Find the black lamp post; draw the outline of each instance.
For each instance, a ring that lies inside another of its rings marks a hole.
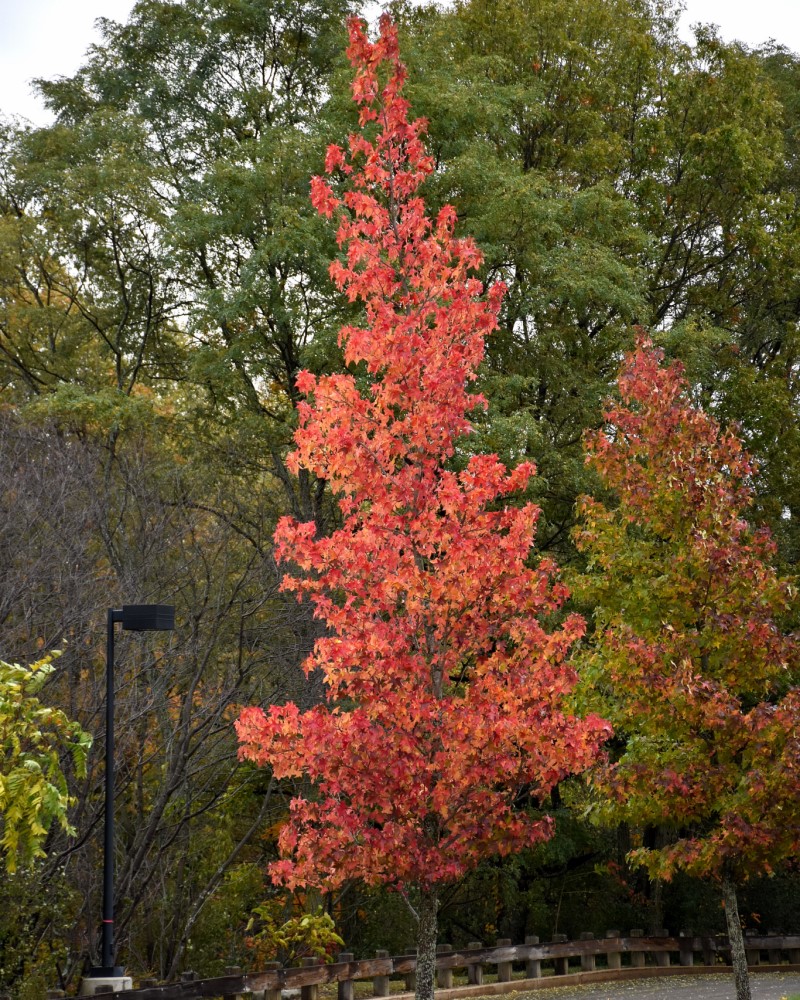
[[[114,965],[113,943],[114,933],[114,624],[121,623],[123,630],[138,631],[158,631],[174,629],[174,607],[167,605],[124,605],[121,610],[108,609],[107,615],[106,718],[104,873],[102,932],[102,967],[92,969],[90,975],[96,977],[119,977],[124,975],[124,970]]]

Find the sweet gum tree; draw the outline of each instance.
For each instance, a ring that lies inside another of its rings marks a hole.
[[[666,827],[671,841],[661,849],[635,849],[631,859],[646,866],[652,876],[668,879],[677,869],[718,880],[722,887],[739,1000],[751,996],[735,887],[797,852],[800,842],[800,663],[797,637],[784,631],[795,597],[794,588],[773,569],[775,547],[767,531],[753,529],[745,518],[753,497],[753,466],[739,439],[691,402],[679,366],[661,367],[661,354],[642,337],[618,378],[621,402],[606,410],[606,429],[588,436],[588,460],[615,499],[612,505],[584,497],[581,503],[582,524],[575,537],[579,548],[588,558],[588,571],[575,590],[595,605],[597,627],[585,661],[585,683],[624,743],[624,750],[593,773],[599,815],[607,821]]]
[[[243,756],[271,767],[277,777],[305,778],[313,792],[294,801],[279,840],[283,858],[270,867],[277,883],[332,888],[354,877],[402,891],[418,922],[417,996],[432,998],[439,891],[485,857],[533,845],[552,835],[552,820],[514,807],[523,798],[540,805],[558,780],[591,764],[609,727],[597,717],[573,718],[564,705],[577,680],[565,657],[585,626],[575,614],[554,620],[568,594],[550,560],[528,567],[539,509],[508,506],[505,498],[524,487],[535,470],[526,463],[509,473],[494,455],[480,455],[458,463],[458,441],[471,430],[467,415],[485,401],[468,391],[499,310],[504,286],[494,285],[483,299],[481,282],[470,276],[482,260],[472,241],[454,238],[455,211],[448,205],[432,221],[417,190],[433,168],[422,141],[423,121],[409,121],[395,26],[384,16],[377,42],[369,42],[362,21],[351,20],[348,55],[355,70],[353,97],[360,106],[360,132],[349,137],[349,150],[330,146],[325,169],[340,180],[313,179],[312,200],[323,216],[337,216],[342,258],[331,265],[332,277],[351,301],[364,303],[365,325],[343,327],[339,337],[350,373],[317,378],[303,372],[297,383],[309,401],[301,405],[293,464],[327,481],[340,507],[341,527],[329,537],[319,537],[315,525],[284,518],[275,534],[278,558],[295,566],[282,585],[311,600],[327,629],[305,666],[324,675],[328,702],[303,713],[294,705],[243,711],[237,724]]]

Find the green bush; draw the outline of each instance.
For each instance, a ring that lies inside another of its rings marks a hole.
[[[60,710],[44,705],[37,696],[44,682],[54,669],[51,661],[61,653],[55,652],[28,666],[0,661],[0,746],[2,754],[0,765],[0,815],[3,819],[0,846],[9,872],[43,854],[42,845],[52,822],[59,823],[68,833],[72,831],[66,815],[71,802],[61,764],[61,753],[70,751],[77,774],[84,775],[86,755],[92,738]]]

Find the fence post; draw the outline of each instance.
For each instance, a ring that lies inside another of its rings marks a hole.
[[[242,971],[240,966],[227,966],[224,971],[226,976],[236,976],[241,975]],[[242,995],[239,993],[233,993],[231,994],[226,994],[223,998],[223,1000],[237,1000]]]
[[[589,972],[594,971],[596,966],[595,959],[595,955],[582,952],[580,959],[582,971]],[[594,934],[591,932],[582,932],[580,935],[580,941],[587,941],[594,940]]]
[[[569,968],[569,961],[568,957],[560,957],[558,958],[554,958],[554,971],[555,975],[564,975],[568,974]],[[551,939],[552,943],[564,943],[568,940],[567,935],[563,934],[553,934]]]
[[[378,975],[373,978],[373,983],[374,995],[377,997],[389,996],[389,975]],[[390,957],[388,950],[376,950],[376,958],[381,959],[386,959]]]
[[[618,950],[606,950],[606,958],[607,966],[609,970],[621,969],[621,952]],[[615,929],[610,929],[606,931],[605,936],[608,939],[620,937],[620,931]]]
[[[354,984],[352,979],[339,980],[337,987],[337,1000],[354,1000]],[[354,961],[354,954],[350,952],[342,952],[338,954],[337,961],[340,963],[349,963]]]
[[[684,967],[689,967],[693,966],[694,958],[692,943],[693,934],[691,930],[679,930],[680,958],[679,956],[680,965]]]
[[[774,945],[768,949],[768,960],[770,965],[779,965],[781,961],[781,951],[780,946],[776,947]],[[768,931],[768,937],[777,936],[776,932],[773,930]]]
[[[666,951],[657,951],[655,954],[655,960],[658,967],[670,967],[670,954]],[[666,929],[662,928],[657,930],[654,936],[659,937],[668,937],[670,932]]]
[[[301,1000],[318,1000],[319,992],[318,984],[310,984],[301,987]],[[302,959],[301,966],[306,968],[317,966],[321,964],[321,959],[314,957],[306,957]]]
[[[755,936],[755,931],[751,929],[746,929],[743,933],[744,939],[746,959],[748,967],[756,966],[760,964],[760,950],[755,948],[748,948],[748,938]]]
[[[281,1000],[281,991],[279,986],[273,989],[264,989],[262,1000]],[[280,962],[275,961],[263,963],[263,969],[260,971],[276,971],[281,968]]]
[[[644,951],[637,951],[631,950],[631,966],[640,968],[645,966],[645,956]],[[645,935],[643,929],[631,929],[629,937],[634,938],[641,938]]]
[[[483,981],[483,965],[480,963],[472,963],[467,966],[467,976],[469,985],[482,985]],[[482,942],[470,942],[468,945],[468,950],[473,950],[482,948]]]
[[[416,971],[412,971],[404,974],[404,983],[406,992],[415,992],[416,988]],[[416,959],[417,955],[416,950],[410,952]]]
[[[453,982],[453,972],[452,968],[437,968],[437,984],[439,988],[444,989],[452,988]],[[437,955],[441,954],[443,955],[452,952],[452,946],[445,944],[437,945]]]
[[[510,982],[512,979],[512,961],[502,961],[497,963],[497,982]],[[506,938],[496,940],[496,947],[500,948],[509,947],[513,944],[510,938]]]
[[[525,978],[541,978],[541,959],[526,958]],[[539,944],[539,937],[536,935],[527,935],[524,941],[525,945],[535,946]]]

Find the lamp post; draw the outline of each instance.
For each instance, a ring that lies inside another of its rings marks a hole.
[[[102,966],[90,970],[91,979],[104,978],[116,979],[124,976],[124,968],[114,965],[114,715],[114,625],[120,623],[123,630],[136,631],[161,631],[174,629],[174,607],[169,605],[124,605],[121,610],[107,609],[106,715],[105,794],[103,910],[102,923]]]

